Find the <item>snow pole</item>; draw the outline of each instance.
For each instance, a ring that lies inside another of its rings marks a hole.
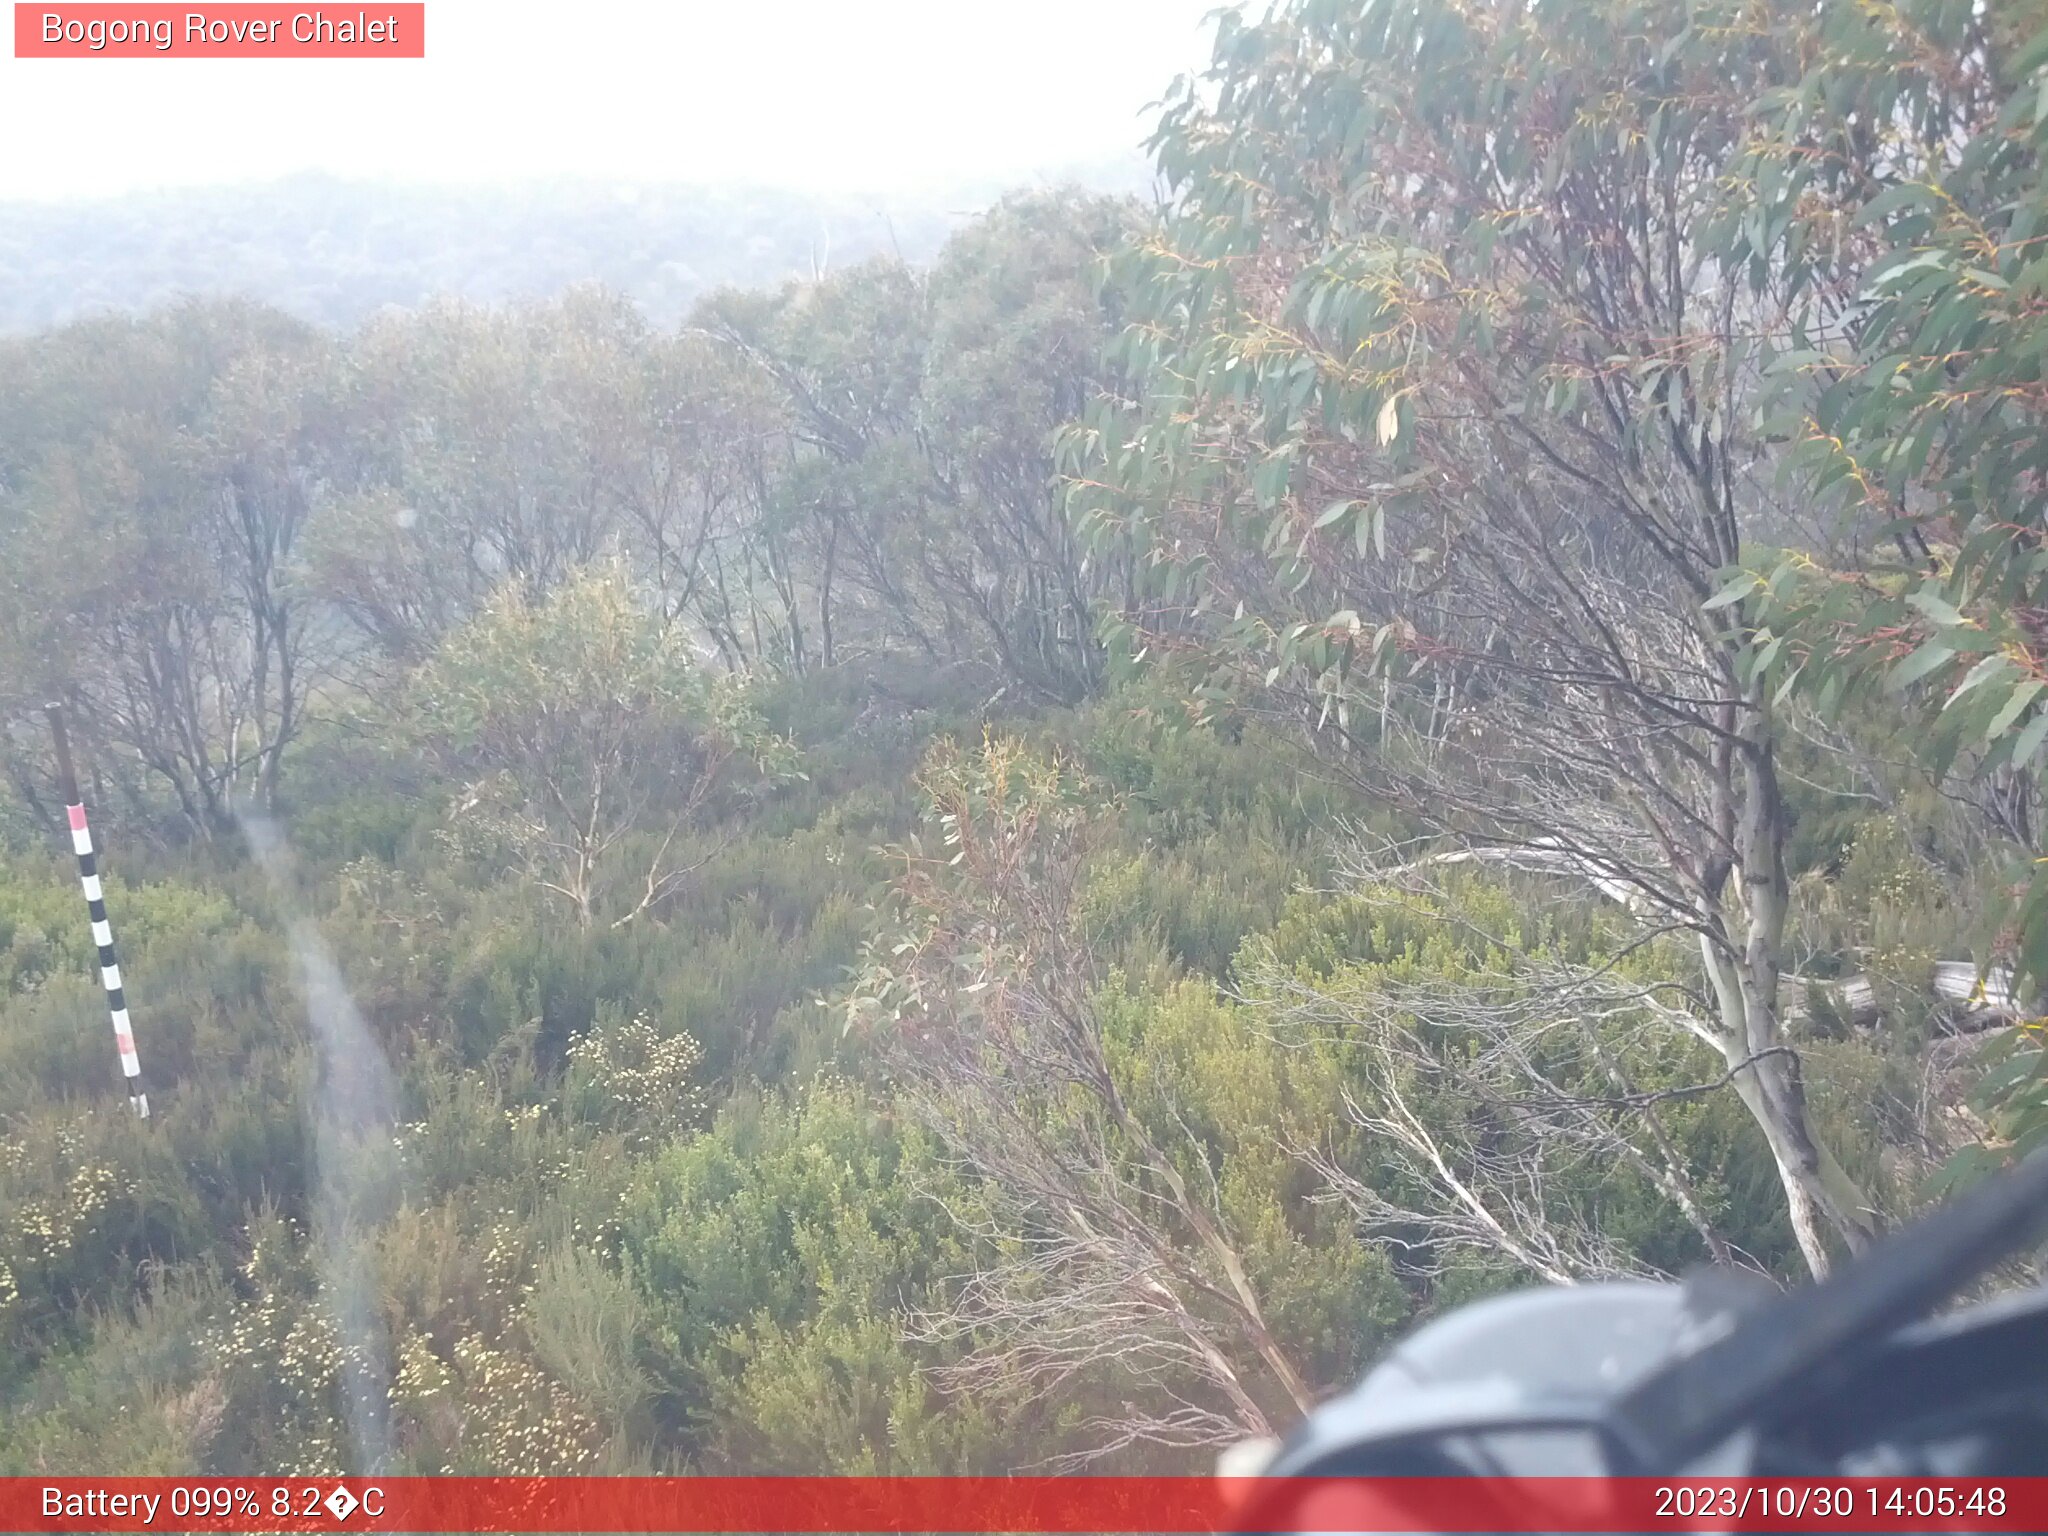
[[[60,702],[45,705],[54,738],[61,790],[65,801],[73,846],[77,857],[102,979],[106,993],[121,1068],[132,1105],[140,1118],[148,1118],[149,1110],[133,1035],[82,794],[78,784]]]

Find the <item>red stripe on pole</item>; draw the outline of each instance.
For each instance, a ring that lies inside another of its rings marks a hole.
[[[87,826],[86,811],[83,804],[75,804],[67,807],[70,829],[75,832],[85,830]]]
[[[1483,1479],[1285,1480],[1132,1477],[902,1478],[67,1478],[0,1478],[0,1531],[385,1532],[716,1532],[1205,1533],[1258,1530],[1422,1532],[1899,1531],[2011,1532],[2048,1530],[2048,1479]]]

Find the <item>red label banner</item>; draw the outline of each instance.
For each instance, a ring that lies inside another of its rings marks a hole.
[[[15,3],[14,7],[14,54],[25,58],[425,58],[425,3],[377,3],[364,7],[229,3],[199,5]]]
[[[1170,1536],[1246,1531],[1509,1532],[1805,1531],[1864,1532],[2012,1532],[2048,1530],[2048,1478],[1925,1480],[1883,1479],[1232,1479],[1085,1477],[783,1478],[0,1478],[0,1532],[739,1532],[1161,1533]]]

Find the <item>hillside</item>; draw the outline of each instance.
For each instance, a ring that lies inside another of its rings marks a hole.
[[[660,323],[673,324],[696,298],[718,286],[765,284],[886,253],[922,263],[986,196],[887,206],[875,200],[810,198],[768,189],[622,187],[569,183],[501,190],[376,187],[308,175],[261,187],[164,192],[103,202],[0,204],[0,332],[27,332],[105,310],[140,312],[188,295],[245,295],[317,324],[348,327],[386,305],[413,307],[433,298],[458,297],[484,303],[550,296],[577,282],[596,282],[630,295]]]

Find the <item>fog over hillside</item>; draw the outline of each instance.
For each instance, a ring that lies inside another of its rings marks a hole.
[[[813,195],[777,189],[560,181],[514,187],[399,187],[309,175],[261,185],[167,191],[103,201],[0,203],[0,332],[22,334],[102,311],[141,311],[188,294],[250,296],[312,321],[346,326],[387,305],[410,307],[444,295],[484,301],[553,295],[576,283],[596,282],[629,294],[659,323],[672,323],[701,295],[723,285],[769,284],[889,253],[920,264],[935,254],[947,234],[1004,190],[991,185],[891,198]],[[1136,191],[1143,175],[1133,160],[1077,169],[1073,179],[1104,191]]]

